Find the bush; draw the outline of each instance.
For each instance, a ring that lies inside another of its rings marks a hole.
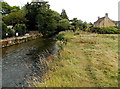
[[[63,33],[61,34],[59,34],[55,36],[56,39],[64,42],[67,42],[67,38],[65,38]]]
[[[68,30],[68,29],[70,25],[68,20],[67,19],[64,19],[60,20],[58,26],[60,31],[61,30]]]
[[[11,29],[8,29],[8,37],[12,37],[15,36],[15,31]]]
[[[90,32],[93,32],[101,34],[119,34],[120,33],[120,29],[119,29],[116,27],[100,27],[102,28],[96,27],[92,27],[90,30]]]
[[[2,39],[9,37],[13,37],[15,35],[15,31],[9,28],[7,28],[7,26],[3,21],[2,24],[2,33],[1,31],[2,35]],[[7,34],[9,35],[6,35]]]
[[[98,33],[99,33],[100,29],[101,28],[96,27],[92,27],[89,31],[89,32]]]
[[[8,31],[7,26],[3,21],[2,23],[2,39],[5,38],[6,38],[6,34]]]
[[[114,27],[104,27],[100,29],[103,30],[104,30],[105,33],[103,34],[116,34],[118,29]]]
[[[16,34],[17,32],[19,35],[20,36],[24,35],[26,32],[26,25],[24,24],[16,24],[14,28]]]
[[[65,39],[64,36],[64,34],[59,34],[55,36],[57,37],[56,38],[61,41]]]

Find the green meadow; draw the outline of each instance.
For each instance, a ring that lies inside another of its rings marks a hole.
[[[61,52],[60,50],[60,54],[57,58],[51,59],[51,60],[48,64],[49,68],[50,68],[49,72],[44,75],[43,78],[45,82],[43,83],[36,83],[36,86],[39,87],[117,87],[118,85],[118,80],[117,82],[118,74],[118,35],[114,34],[97,34],[79,31],[76,31],[75,33],[71,31],[67,31],[59,33],[59,36],[61,33],[66,40],[67,38],[67,43],[65,44],[60,41],[58,41],[58,44],[60,44],[62,48]]]

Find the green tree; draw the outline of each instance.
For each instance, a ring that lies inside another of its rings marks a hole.
[[[12,6],[11,8],[11,12],[16,12],[20,10],[20,7],[18,6]]]
[[[87,22],[83,22],[82,20],[78,20],[77,18],[72,18],[74,19],[70,21],[72,22],[71,25],[74,26],[74,31],[79,30],[87,31],[91,29],[90,28],[92,27],[92,24],[88,24]]]
[[[61,13],[61,17],[64,19],[68,19],[69,21],[69,19],[65,10],[63,9]]]
[[[21,9],[17,6],[10,6],[7,2],[1,1],[0,0],[0,4],[1,6],[0,10],[3,16],[4,15],[8,15],[9,13],[19,11]]]
[[[9,4],[3,1],[0,1],[0,3],[2,6],[1,11],[2,15],[5,15],[10,13],[11,12],[11,8]]]
[[[13,12],[7,15],[8,16],[3,16],[3,21],[6,23],[4,24],[11,25],[15,26],[15,24],[24,24],[27,20],[25,17],[25,11],[21,10],[20,10],[16,12]]]
[[[60,14],[56,12],[49,9],[49,10],[46,11],[43,16],[44,18],[44,26],[43,24],[44,29],[40,31],[42,32],[41,33],[45,36],[50,36],[56,33],[57,31],[58,33],[58,28],[57,30],[58,26],[59,20],[61,20]]]
[[[15,31],[12,29],[8,29],[8,36],[6,37],[11,37],[15,36]]]
[[[6,38],[6,33],[8,33],[7,25],[3,22],[2,23],[2,38]]]
[[[17,32],[19,35],[20,36],[24,35],[26,32],[26,25],[24,24],[16,24],[14,28],[16,34]]]
[[[45,3],[27,3],[25,6],[25,11],[27,12],[26,17],[28,21],[26,24],[27,24],[27,28],[30,30],[37,30],[42,33],[44,37],[52,36],[56,34],[60,31],[68,29],[69,25],[69,21],[68,19],[65,11],[64,10],[62,15],[66,18],[63,19],[60,14],[55,11],[51,10],[49,4]]]
[[[43,3],[27,3],[24,8],[25,8],[25,11],[26,11],[26,16],[25,16],[28,21],[28,22],[26,23],[27,24],[27,27],[29,30],[38,30],[38,26],[37,26],[38,23],[40,23],[39,20],[37,20],[38,17],[40,19],[39,17],[40,17],[40,13],[42,17],[45,14],[46,10],[48,10],[49,9],[49,5],[46,3],[43,2]],[[38,15],[39,14],[39,15]],[[42,18],[41,19],[42,19]]]
[[[80,24],[79,25],[80,30],[86,31],[87,29],[88,31],[89,26],[90,25],[86,23],[88,22],[83,22]]]
[[[70,24],[74,26],[74,31],[78,29],[82,23],[82,21],[77,19],[78,18],[74,18],[70,21],[73,23]]]
[[[59,21],[59,26],[58,24],[59,30],[63,31],[61,30],[68,30],[70,25],[69,21],[67,20],[69,19],[63,19]]]

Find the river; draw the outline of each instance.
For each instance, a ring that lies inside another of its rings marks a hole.
[[[54,40],[50,39],[44,39],[41,38],[34,40],[24,43],[18,45],[10,46],[12,47],[7,47],[2,49],[2,86],[5,87],[32,87],[36,81],[40,82],[44,82],[41,77],[42,77],[43,74],[47,72],[49,68],[48,67],[46,64],[47,63],[42,63],[40,60],[44,59],[47,60],[47,56],[52,55],[57,56],[58,52],[58,46]]]

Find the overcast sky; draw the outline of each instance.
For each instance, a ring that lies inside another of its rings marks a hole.
[[[49,3],[51,7],[51,9],[52,9],[60,13],[61,13],[62,9],[65,9],[70,19],[75,18],[73,17],[77,17],[77,18],[82,20],[83,21],[92,22],[92,23],[96,21],[98,18],[98,16],[102,17],[106,14],[104,13],[108,13],[108,14],[110,18],[110,19],[115,20],[117,21],[118,19],[118,3],[120,0],[46,0],[50,2]],[[21,6],[22,6],[28,2],[30,2],[33,0],[3,0],[7,2],[12,6],[14,5]]]

